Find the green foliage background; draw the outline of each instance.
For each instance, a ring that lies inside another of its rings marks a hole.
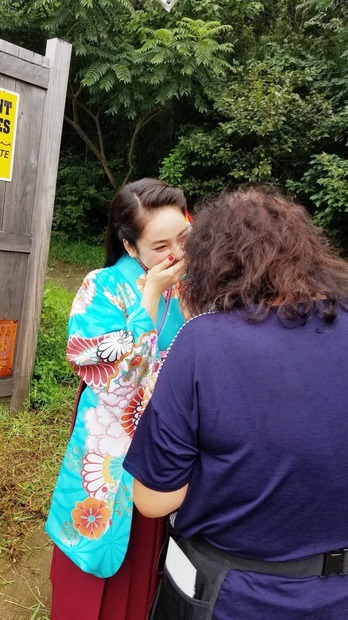
[[[267,183],[287,191],[305,203],[326,231],[348,247],[347,222],[348,28],[348,6],[346,0],[179,0],[169,14],[154,0],[7,0],[2,9],[0,36],[44,54],[45,38],[58,36],[74,43],[69,83],[54,222],[55,229],[78,238],[99,236],[105,227],[106,207],[114,190],[123,182],[146,175],[158,175],[184,189],[191,204],[205,193],[235,187],[243,183]]]

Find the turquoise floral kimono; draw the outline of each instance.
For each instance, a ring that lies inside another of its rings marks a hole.
[[[140,305],[146,274],[136,260],[125,254],[114,266],[94,271],[86,277],[73,302],[68,333],[67,357],[86,387],[82,392],[78,405],[75,424],[58,478],[46,524],[46,530],[57,546],[81,569],[100,577],[108,577],[114,574],[122,564],[128,545],[132,516],[132,477],[123,469],[122,464],[138,422],[148,398],[147,383],[160,364],[160,352],[166,350],[183,323],[176,286],[160,298],[157,327],[146,310]],[[167,312],[159,336],[157,330],[162,321],[166,306]]]

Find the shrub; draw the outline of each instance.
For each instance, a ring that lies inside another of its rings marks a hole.
[[[94,239],[102,234],[106,224],[108,205],[114,192],[105,176],[104,172],[97,160],[81,159],[81,155],[72,154],[68,152],[62,155],[60,161],[57,180],[57,186],[53,219],[53,230],[62,232],[69,236],[70,240],[74,240],[83,238]]]
[[[334,237],[348,250],[348,160],[342,158],[337,155],[323,152],[319,155],[312,156],[310,160],[310,168],[304,173],[300,182],[288,182],[288,187],[297,193],[312,201],[315,207],[314,212],[314,220],[325,229],[326,233]]]

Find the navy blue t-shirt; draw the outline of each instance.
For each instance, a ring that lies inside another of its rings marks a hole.
[[[348,313],[341,311],[333,325],[326,325],[315,315],[304,325],[293,328],[283,327],[274,311],[259,324],[247,322],[238,312],[206,314],[189,321],[178,334],[165,361],[151,400],[142,417],[125,461],[125,468],[146,486],[159,491],[173,491],[189,483],[188,492],[175,520],[175,531],[184,536],[200,535],[216,546],[242,556],[271,560],[295,559],[348,546]],[[215,620],[230,619],[333,620],[348,618],[348,577],[289,579],[231,571],[222,589],[214,616]]]

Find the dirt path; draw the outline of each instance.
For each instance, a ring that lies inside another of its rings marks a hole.
[[[26,550],[19,562],[14,564],[0,556],[0,620],[49,620],[49,614],[51,591],[49,576],[52,546],[41,525],[30,535],[25,544]]]
[[[78,290],[82,283],[84,278],[87,274],[87,270],[70,264],[55,260],[50,260],[50,262],[46,274],[46,283],[53,283],[64,287],[73,292]]]
[[[43,524],[41,522],[25,542],[25,552],[17,563],[12,563],[6,558],[1,550],[1,539],[0,543],[0,620],[49,620],[49,614],[51,594],[51,586],[49,578],[52,545],[43,528]],[[46,282],[61,285],[72,291],[77,291],[87,271],[60,261],[51,261],[47,271]]]

